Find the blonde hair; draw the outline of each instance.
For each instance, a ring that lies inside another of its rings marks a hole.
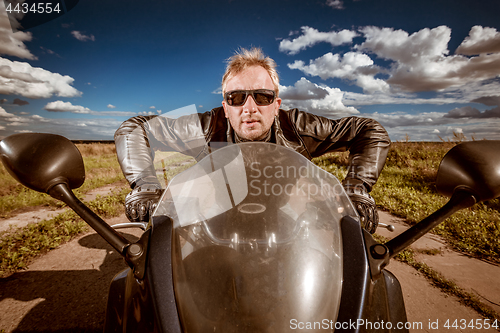
[[[265,56],[261,48],[253,47],[249,50],[241,47],[235,54],[228,59],[225,73],[222,79],[222,94],[224,95],[227,83],[231,78],[252,66],[262,66],[269,74],[273,83],[276,94],[279,95],[279,77],[276,68],[276,64],[274,60],[269,57]]]

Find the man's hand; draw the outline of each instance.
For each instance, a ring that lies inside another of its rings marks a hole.
[[[128,219],[132,222],[148,222],[151,214],[156,206],[163,192],[163,190],[159,184],[147,184],[136,185],[132,191],[125,197],[125,212]]]
[[[347,194],[349,196],[360,216],[360,221],[363,228],[372,234],[376,231],[379,221],[378,212],[377,214],[376,205],[374,199],[370,196],[363,183],[359,180],[353,179],[348,179],[350,180],[345,180],[343,184]]]

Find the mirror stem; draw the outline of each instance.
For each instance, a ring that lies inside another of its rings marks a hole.
[[[52,187],[48,192],[52,197],[65,203],[71,208],[85,221],[118,252],[123,256],[125,256],[125,252],[130,243],[121,235],[113,229],[104,221],[81,202],[74,194],[65,183],[61,183]]]
[[[451,198],[445,205],[423,220],[401,234],[387,242],[385,244],[389,252],[389,258],[392,258],[400,252],[420,238],[455,212],[459,210],[473,206],[477,202],[475,197],[469,191],[459,190],[454,192]]]

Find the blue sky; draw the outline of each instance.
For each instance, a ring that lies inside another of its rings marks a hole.
[[[140,114],[161,114],[168,117],[170,111],[191,105],[199,112],[207,111],[221,104],[220,83],[226,60],[240,47],[258,46],[277,62],[280,76],[280,92],[284,108],[298,107],[303,110],[333,118],[353,115],[374,118],[386,127],[392,140],[436,141],[453,137],[453,132],[478,139],[500,139],[500,2],[496,0],[466,1],[462,0],[402,1],[395,0],[231,1],[104,1],[81,1],[65,15],[39,26],[13,33],[2,1],[0,1],[0,138],[19,132],[49,132],[63,135],[71,139],[112,139],[114,132],[125,119]]]

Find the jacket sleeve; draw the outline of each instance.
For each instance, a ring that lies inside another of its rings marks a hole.
[[[160,116],[139,116],[131,118],[122,123],[114,135],[116,149],[118,160],[125,177],[133,189],[138,181],[147,179],[153,181],[157,178],[153,163],[155,154],[155,150],[170,151],[177,151],[195,157],[205,148],[206,142],[202,125],[203,114],[192,114],[175,119],[171,119]]]
[[[349,162],[348,171],[344,183],[350,179],[357,179],[363,182],[369,192],[376,182],[385,163],[390,146],[390,140],[387,131],[376,121],[372,119],[356,117],[352,116],[334,120],[304,112],[296,111],[293,115],[297,130],[305,145],[312,157],[317,157],[329,152],[338,151],[349,151]]]

